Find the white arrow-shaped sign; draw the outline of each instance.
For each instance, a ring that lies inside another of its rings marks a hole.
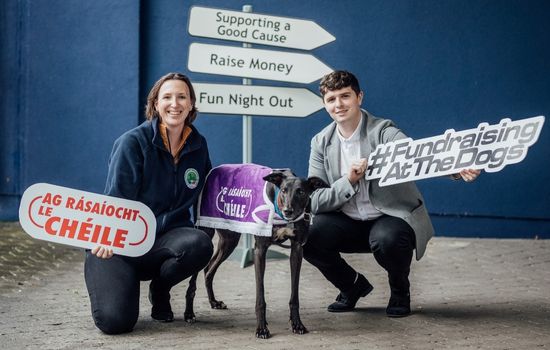
[[[301,83],[310,83],[321,78],[333,70],[313,56],[308,54],[286,52],[213,45],[196,43],[191,43],[189,50],[188,67],[190,71],[242,77]]]
[[[196,83],[192,83],[196,93],[196,102],[199,112],[203,113],[226,114],[238,114],[272,116],[301,117],[305,117],[317,111],[323,107],[321,98],[305,88],[295,88],[241,85]]]
[[[211,38],[236,41],[291,48],[310,50],[333,41],[335,37],[311,20],[307,20],[273,16],[254,13],[249,13],[197,6],[193,6],[190,11],[188,31],[190,35]]]

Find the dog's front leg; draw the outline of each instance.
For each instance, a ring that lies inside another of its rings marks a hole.
[[[255,236],[254,262],[256,282],[256,314],[257,322],[256,337],[259,338],[266,339],[270,337],[270,333],[267,327],[266,314],[266,306],[264,288],[264,279],[266,263],[266,255],[270,242],[271,237],[267,237]]]
[[[196,281],[199,273],[195,273],[190,279],[188,288],[186,292],[186,305],[184,313],[184,320],[189,323],[194,323],[196,319],[194,312],[194,301],[196,289]],[[212,240],[214,233],[214,229],[201,227],[200,229],[203,230]]]
[[[195,273],[191,278],[189,282],[189,285],[186,294],[186,305],[184,313],[184,320],[189,323],[194,323],[196,319],[193,308],[194,300],[196,289],[196,281],[199,273]]]
[[[299,284],[300,274],[303,256],[303,249],[300,243],[293,240],[291,242],[290,269],[291,271],[291,295],[289,303],[290,311],[290,320],[293,333],[300,334],[306,334],[308,331],[301,321],[299,313]]]

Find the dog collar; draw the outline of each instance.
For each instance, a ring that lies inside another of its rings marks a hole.
[[[286,221],[279,206],[279,194],[280,190],[279,188],[275,186],[274,200],[273,205],[274,203],[274,209],[276,214],[281,218]]]

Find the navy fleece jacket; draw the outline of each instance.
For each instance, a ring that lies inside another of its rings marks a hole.
[[[114,143],[109,162],[108,174],[104,194],[139,201],[148,206],[153,212],[157,220],[157,237],[175,227],[188,226],[193,226],[191,209],[196,205],[207,174],[211,168],[211,163],[205,138],[191,125],[192,131],[179,155],[179,160],[176,165],[171,154],[164,145],[158,127],[158,118],[151,121],[146,121],[137,127],[123,134]]]

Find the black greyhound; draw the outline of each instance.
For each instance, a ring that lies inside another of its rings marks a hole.
[[[268,197],[280,210],[287,224],[282,226],[273,226],[272,237],[255,236],[254,259],[256,282],[256,314],[257,322],[256,337],[266,339],[270,337],[266,319],[266,305],[264,293],[264,279],[267,249],[273,243],[291,249],[290,258],[291,277],[290,320],[293,333],[302,334],[309,332],[301,321],[299,313],[299,278],[303,254],[302,246],[306,243],[310,224],[310,196],[316,189],[329,186],[322,180],[316,177],[306,179],[298,178],[289,170],[275,170],[270,174],[262,178],[268,182],[266,189]],[[205,270],[205,283],[211,307],[215,309],[226,309],[227,307],[223,302],[215,299],[212,283],[217,269],[230,255],[238,245],[240,233],[228,230],[217,229],[219,237],[217,249]],[[184,315],[185,321],[194,323],[193,300],[195,295],[197,273],[191,279],[186,295],[186,309]],[[213,238],[214,229],[202,228]],[[288,238],[291,246],[282,245]]]

